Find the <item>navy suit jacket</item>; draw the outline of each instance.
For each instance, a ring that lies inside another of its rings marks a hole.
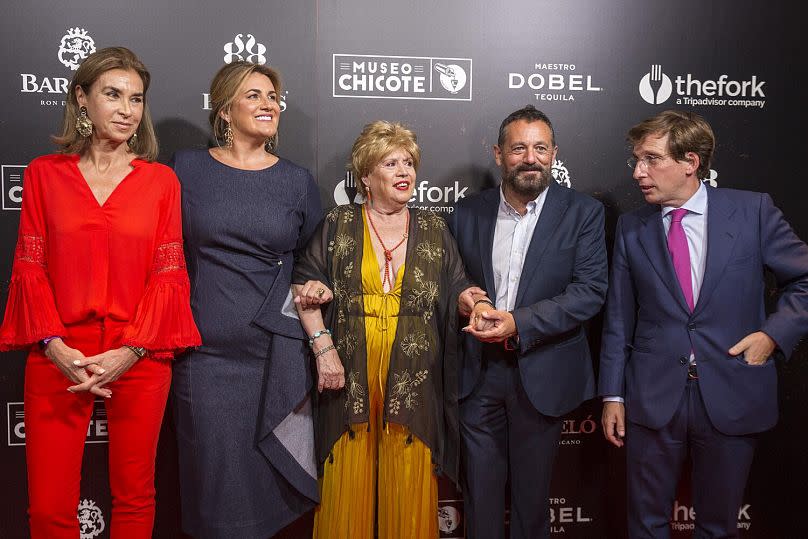
[[[604,303],[608,281],[608,266],[604,235],[604,207],[598,200],[551,182],[525,258],[513,313],[519,337],[516,354],[523,386],[533,406],[547,416],[560,416],[574,409],[582,402],[594,396],[595,384],[589,348],[583,323],[598,313]],[[456,239],[469,276],[493,298],[496,294],[493,275],[492,248],[500,195],[499,186],[465,199],[459,203],[449,220],[450,229]],[[502,343],[483,344],[468,334],[464,336],[460,376],[460,399],[469,396],[480,378],[485,356],[509,355],[513,357],[514,352],[506,352]]]
[[[655,430],[670,422],[686,386],[688,358],[692,349],[698,366],[699,386],[710,420],[719,431],[731,435],[751,434],[771,428],[777,421],[777,373],[772,358],[760,366],[749,366],[743,358],[730,356],[727,351],[746,335],[761,330],[772,338],[784,356],[788,357],[808,325],[808,247],[798,238],[767,194],[708,187],[706,269],[696,305],[691,314],[676,277],[668,251],[659,205],[649,205],[621,216],[618,221],[600,359],[599,394],[625,397],[627,419]],[[775,312],[766,316],[764,267],[776,276],[781,293]]]

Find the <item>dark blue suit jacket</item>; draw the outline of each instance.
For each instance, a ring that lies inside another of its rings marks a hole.
[[[771,428],[777,421],[776,366],[771,359],[761,366],[750,366],[740,357],[728,356],[728,350],[746,335],[759,330],[769,335],[787,358],[808,326],[808,248],[795,234],[767,194],[708,187],[706,269],[695,309],[690,313],[677,280],[667,248],[660,207],[648,205],[619,217],[600,359],[599,394],[625,397],[627,419],[657,430],[670,422],[686,386],[688,357],[693,349],[698,367],[699,386],[710,420],[719,431],[731,435],[751,434]],[[764,268],[772,270],[782,291],[775,312],[766,317]]]
[[[608,267],[604,236],[604,207],[596,200],[551,181],[543,208],[526,254],[513,314],[519,337],[516,353],[523,385],[530,400],[537,410],[548,416],[560,416],[576,408],[581,402],[594,396],[595,385],[591,357],[583,323],[598,313],[604,302],[608,280]],[[461,201],[448,221],[469,275],[492,298],[496,298],[492,262],[492,248],[500,195],[498,186]],[[505,351],[502,343],[484,344],[466,334],[463,344],[464,350],[460,378],[460,398],[468,396],[479,380],[485,355],[514,354]]]

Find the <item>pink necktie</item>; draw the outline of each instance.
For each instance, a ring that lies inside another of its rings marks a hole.
[[[683,216],[688,213],[688,209],[678,208],[670,212],[671,218],[671,222],[667,238],[668,249],[672,259],[675,272],[684,295],[691,312],[694,308],[693,291],[692,287],[691,274],[690,258],[687,240],[682,223]]]

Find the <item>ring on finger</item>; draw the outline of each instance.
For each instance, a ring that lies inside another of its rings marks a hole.
[[[316,290],[316,295],[320,298],[324,295],[325,291],[322,287]]]

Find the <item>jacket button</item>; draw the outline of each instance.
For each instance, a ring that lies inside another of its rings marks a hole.
[[[681,365],[685,365],[689,362],[687,357],[683,356],[679,358],[679,361]]]
[[[688,330],[692,331],[696,329],[696,324],[694,323],[689,323],[687,327],[688,327]]]

